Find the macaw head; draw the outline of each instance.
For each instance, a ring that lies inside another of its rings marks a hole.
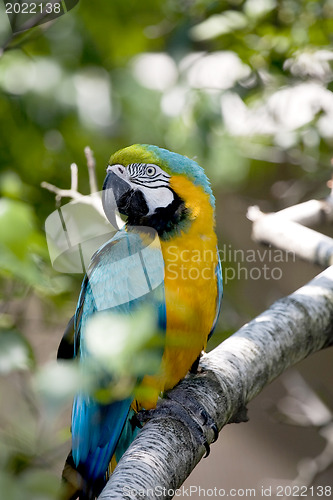
[[[127,224],[133,226],[146,226],[154,228],[162,238],[166,238],[175,232],[184,231],[199,217],[208,215],[213,219],[215,200],[208,179],[203,170],[196,162],[186,157],[152,145],[133,145],[115,153],[110,159],[103,187],[103,205],[106,215],[110,221],[114,222],[114,199],[120,214],[127,216]]]

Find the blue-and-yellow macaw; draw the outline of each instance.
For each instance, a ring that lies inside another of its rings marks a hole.
[[[157,375],[147,375],[142,382],[153,389],[134,402],[134,396],[107,404],[101,404],[88,395],[80,392],[74,400],[72,415],[72,450],[64,469],[64,480],[74,485],[70,498],[94,498],[101,491],[107,476],[138,431],[133,421],[135,410],[154,408],[159,394],[173,388],[197,363],[217,322],[222,298],[222,271],[217,249],[214,212],[215,200],[208,180],[202,168],[191,159],[153,145],[133,145],[115,153],[110,159],[103,187],[103,205],[106,216],[114,222],[114,199],[119,213],[127,217],[126,226],[96,252],[83,282],[76,312],[59,347],[58,357],[78,356],[82,359],[89,354],[85,336],[86,326],[92,316],[105,309],[128,315],[147,303],[156,310],[158,326],[165,334],[166,340],[162,355],[161,370]],[[150,227],[158,235],[160,246],[158,252],[153,237],[147,236]],[[74,328],[74,351],[69,350],[67,339]]]

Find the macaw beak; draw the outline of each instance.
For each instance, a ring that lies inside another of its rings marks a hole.
[[[116,216],[116,212],[123,213],[127,215],[124,211],[126,200],[130,194],[131,190],[130,184],[121,176],[122,172],[120,169],[119,173],[115,167],[121,168],[117,166],[112,167],[108,166],[107,173],[103,186],[102,201],[105,214],[107,218],[114,227],[120,228]]]
[[[149,210],[144,196],[139,187],[132,187],[127,171],[122,165],[114,165],[108,167],[106,177],[103,186],[103,192],[102,199],[104,211],[108,219],[115,228],[119,226],[116,220],[115,214],[117,210],[120,214],[128,217],[128,223],[131,225],[139,225],[142,217],[148,214]]]

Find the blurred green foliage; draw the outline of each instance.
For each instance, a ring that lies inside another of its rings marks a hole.
[[[74,305],[80,280],[76,277],[57,274],[50,266],[43,227],[45,219],[55,208],[54,197],[40,187],[42,180],[69,189],[71,162],[79,164],[79,190],[88,193],[88,181],[83,150],[88,143],[96,155],[98,180],[101,187],[108,156],[117,149],[133,143],[152,143],[196,158],[207,170],[216,193],[237,191],[251,198],[267,198],[276,209],[286,203],[284,183],[300,180],[298,185],[292,184],[287,201],[294,204],[315,192],[317,196],[324,194],[324,182],[330,175],[330,159],[333,140],[332,50],[333,22],[333,0],[147,0],[139,2],[118,0],[86,2],[81,0],[76,8],[57,20],[12,37],[2,2],[0,6],[0,118],[1,130],[0,153],[0,273],[1,291],[0,374],[23,372],[28,376],[36,365],[33,350],[26,337],[26,301],[31,295],[43,303],[42,323],[55,320],[64,326]],[[7,498],[20,498],[23,486],[26,498],[56,498],[57,489],[33,459],[28,468],[12,466],[24,452],[21,445],[1,454],[0,491],[8,491]],[[262,187],[272,180],[272,190],[263,192]],[[20,477],[20,483],[12,483],[12,474]],[[230,332],[230,325],[225,325],[226,334]],[[53,394],[56,402],[60,394]]]

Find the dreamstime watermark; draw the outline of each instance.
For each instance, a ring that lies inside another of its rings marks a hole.
[[[79,0],[3,0],[5,7],[5,11],[9,19],[13,33],[21,32],[55,19],[61,16],[72,9],[78,4]]]

